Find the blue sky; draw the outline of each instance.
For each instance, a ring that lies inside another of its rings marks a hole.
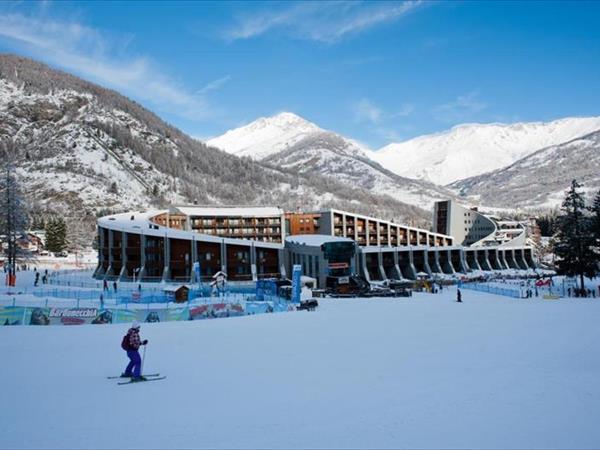
[[[0,4],[0,51],[26,55],[122,92],[195,137],[210,138],[260,117],[290,110],[320,125],[377,148],[387,143],[443,130],[464,122],[546,121],[568,116],[600,115],[600,2],[377,2],[373,1],[299,2],[167,2],[96,2],[17,2]]]

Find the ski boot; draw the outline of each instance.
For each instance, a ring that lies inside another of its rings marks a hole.
[[[147,378],[143,376],[138,376],[140,377],[132,377],[131,380],[133,382],[138,382],[147,381]]]

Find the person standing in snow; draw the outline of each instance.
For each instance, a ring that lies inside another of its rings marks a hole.
[[[143,345],[147,345],[148,341],[147,339],[142,341],[139,336],[140,324],[136,321],[134,321],[131,328],[129,329],[122,342],[122,348],[125,350],[130,361],[125,370],[121,375],[121,377],[131,377],[133,381],[144,381],[147,379],[141,375],[141,358],[139,352],[139,347]]]
[[[457,289],[457,298],[456,302],[457,302],[461,303],[462,301],[462,295],[460,289]]]

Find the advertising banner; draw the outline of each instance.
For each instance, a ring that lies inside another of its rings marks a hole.
[[[301,284],[302,266],[298,264],[293,265],[292,278],[292,296],[291,301],[294,303],[300,303],[301,293]]]

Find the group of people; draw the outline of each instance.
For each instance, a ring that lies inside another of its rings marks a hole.
[[[585,289],[577,288],[573,288],[573,290],[570,286],[567,290],[568,294],[569,297],[573,296],[577,298],[596,298],[596,293],[595,289],[583,288]],[[598,294],[600,297],[600,286],[598,286]]]
[[[36,288],[39,284],[40,278],[40,272],[37,271],[37,268],[34,268],[35,276],[34,283],[34,285]],[[48,282],[48,271],[47,268],[44,272],[43,276],[42,277],[41,276],[42,284],[47,284]]]

